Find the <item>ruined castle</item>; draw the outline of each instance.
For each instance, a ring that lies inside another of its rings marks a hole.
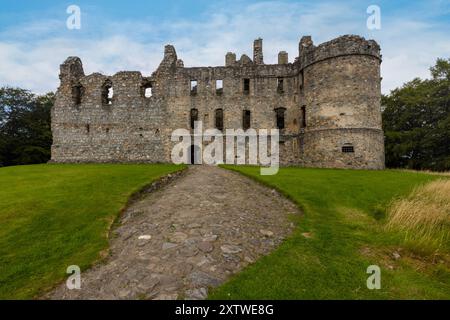
[[[384,169],[384,143],[381,120],[380,47],[375,41],[356,36],[344,36],[316,46],[308,35],[300,39],[298,57],[291,63],[285,51],[279,52],[277,64],[264,64],[262,39],[254,40],[253,59],[244,54],[237,61],[235,53],[226,53],[225,66],[211,67],[185,67],[172,45],[165,46],[164,58],[155,72],[147,78],[137,71],[119,72],[112,76],[95,73],[85,76],[80,58],[70,56],[60,67],[60,84],[52,114],[52,162],[164,162],[171,162],[171,151],[175,143],[171,139],[172,131],[179,128],[192,129],[195,121],[203,121],[203,127],[224,130],[228,128],[280,129],[280,163],[284,165],[299,165],[312,167]],[[194,148],[186,152],[196,153]]]

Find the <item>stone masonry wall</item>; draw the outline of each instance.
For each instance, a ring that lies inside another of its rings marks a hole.
[[[165,47],[164,57],[157,70],[149,77],[143,77],[140,72],[120,72],[112,76],[107,76],[96,73],[85,76],[80,58],[70,57],[61,66],[60,78],[61,82],[52,113],[52,127],[54,142],[52,148],[52,162],[171,162],[170,154],[175,143],[170,140],[172,131],[181,128],[190,130],[191,110],[195,109],[205,129],[214,128],[216,110],[222,109],[224,129],[242,129],[244,110],[250,111],[251,129],[272,129],[277,127],[277,113],[284,109],[284,120],[285,128],[281,130],[280,153],[281,164],[327,167],[380,169],[384,167],[384,149],[380,107],[380,58],[378,44],[356,36],[345,36],[315,47],[310,37],[303,37],[299,45],[299,55],[293,63],[289,63],[287,53],[283,51],[279,53],[279,63],[272,65],[264,64],[261,39],[254,40],[254,60],[243,54],[238,61],[235,53],[228,52],[225,58],[225,66],[186,68],[178,57],[174,47],[169,45]],[[354,148],[354,153],[342,153],[342,146],[351,144]],[[112,99],[108,99],[107,92],[111,86],[113,91]],[[151,97],[146,97],[145,92],[151,87]],[[195,90],[191,90],[192,84],[196,84]],[[306,111],[303,119],[302,106]],[[306,127],[301,126],[306,121]],[[222,88],[217,90],[220,83]]]
[[[346,36],[315,47],[309,38],[302,38],[300,49],[302,65],[302,72],[304,80],[301,103],[306,108],[306,127],[303,134],[303,164],[309,166],[350,168],[379,169],[384,168],[384,139],[382,130],[380,98],[381,94],[380,81],[380,57],[378,45],[372,41],[366,41],[362,38],[354,36]],[[355,152],[343,153],[343,147],[352,147]]]

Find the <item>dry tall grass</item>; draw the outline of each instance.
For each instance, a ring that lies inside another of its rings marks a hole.
[[[406,236],[406,240],[411,242],[425,250],[430,249],[434,250],[439,249],[448,249],[450,240],[450,179],[441,179],[417,188],[406,198],[396,200],[388,207],[388,217],[387,228],[391,230],[399,230],[405,232]]]
[[[420,173],[433,175],[444,176],[450,176],[450,171],[439,171],[421,170],[403,169],[396,169],[399,171],[415,173]]]

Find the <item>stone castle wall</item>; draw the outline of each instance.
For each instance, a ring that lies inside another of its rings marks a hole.
[[[346,168],[350,167],[376,169],[384,169],[384,138],[382,130],[380,98],[381,94],[380,81],[380,51],[378,45],[373,41],[366,41],[361,38],[353,36],[346,36],[315,47],[308,38],[301,40],[300,56],[304,81],[303,92],[301,103],[306,106],[307,125],[304,131],[304,154],[303,161],[305,165],[312,166]],[[342,152],[342,146],[353,146],[354,152],[349,153]]]
[[[280,51],[278,64],[270,65],[264,63],[261,39],[255,40],[253,60],[243,54],[238,61],[234,53],[228,53],[225,58],[225,66],[185,68],[172,46],[166,46],[163,60],[157,70],[149,77],[143,77],[140,72],[120,72],[110,77],[96,73],[85,76],[80,58],[70,57],[61,67],[60,77],[61,81],[52,115],[52,128],[54,140],[52,151],[52,162],[171,162],[170,153],[175,143],[170,140],[172,131],[179,128],[191,129],[191,110],[195,110],[205,129],[215,127],[217,110],[222,110],[224,130],[243,128],[243,112],[249,110],[251,129],[271,129],[277,127],[277,112],[284,109],[284,127],[281,131],[280,160],[282,164],[327,167],[380,169],[384,167],[384,151],[383,134],[381,130],[380,91],[380,51],[377,43],[355,36],[345,36],[315,47],[309,37],[303,37],[299,46],[299,55],[293,63],[289,63],[287,53]],[[354,153],[341,152],[344,145],[354,147]],[[113,91],[112,99],[107,99],[106,92],[111,87]],[[152,92],[151,97],[146,97],[145,92],[150,87]],[[222,82],[223,89],[216,88]],[[197,86],[192,90],[193,82]]]

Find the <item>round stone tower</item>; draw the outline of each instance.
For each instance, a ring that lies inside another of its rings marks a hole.
[[[384,137],[382,129],[381,110],[380,68],[381,58],[379,45],[373,40],[368,41],[358,36],[343,36],[315,47],[310,37],[303,37],[300,42],[299,53],[301,94],[300,101],[303,129],[303,161],[306,166],[341,168],[372,169],[384,169]]]

